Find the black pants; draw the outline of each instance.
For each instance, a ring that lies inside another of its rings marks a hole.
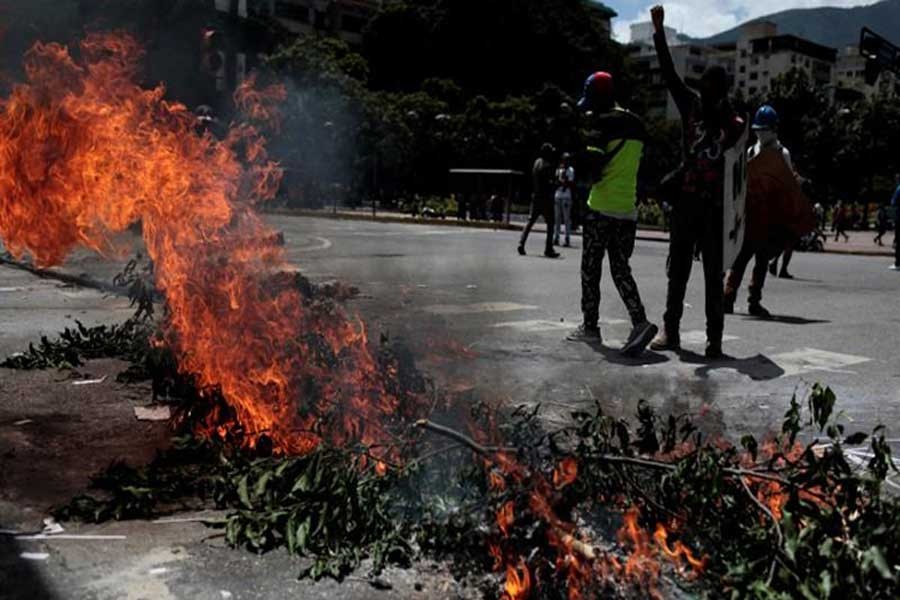
[[[894,242],[895,250],[895,267],[900,269],[900,210],[898,210],[895,219],[895,238]]]
[[[599,322],[600,287],[604,254],[609,256],[610,269],[613,281],[628,311],[634,326],[647,321],[645,309],[642,303],[637,285],[633,277],[629,262],[634,249],[637,225],[635,221],[616,219],[591,212],[585,217],[583,235],[583,249],[581,271],[582,293],[582,308],[585,326],[595,327]]]
[[[731,304],[735,301],[748,265],[751,259],[755,260],[750,282],[748,304],[760,304],[762,297],[762,293],[767,275],[769,263],[773,255],[773,251],[761,245],[746,243],[736,258],[734,264],[729,271],[726,277],[724,295]]]
[[[555,210],[554,204],[552,198],[547,201],[546,199],[533,201],[531,207],[531,212],[529,220],[524,230],[520,240],[520,246],[524,248],[528,237],[532,229],[539,217],[543,217],[547,226],[547,230],[545,250],[545,254],[551,254],[554,252],[553,245],[553,238],[555,226],[555,218],[554,214]]]
[[[721,344],[724,327],[723,213],[722,207],[687,196],[674,212],[667,271],[668,285],[664,323],[667,333],[671,336],[678,336],[684,309],[684,300],[693,262],[694,248],[699,245],[702,257],[705,285],[706,330],[709,342]]]

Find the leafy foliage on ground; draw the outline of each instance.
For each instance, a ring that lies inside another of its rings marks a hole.
[[[815,386],[805,407],[793,400],[779,435],[763,442],[745,436],[740,447],[702,438],[688,418],[660,417],[642,402],[634,425],[596,411],[573,413],[573,425],[548,433],[543,426],[540,411],[519,409],[500,432],[516,449],[513,460],[530,474],[499,491],[485,483],[496,466],[457,451],[423,453],[383,476],[377,474],[364,448],[342,449],[323,447],[306,457],[260,457],[220,442],[187,439],[146,468],[132,469],[117,464],[94,482],[99,494],[78,497],[57,516],[95,521],[154,516],[187,507],[212,506],[228,510],[225,520],[217,523],[231,545],[262,553],[281,547],[308,560],[301,576],[343,578],[367,558],[373,559],[376,574],[387,564],[407,565],[420,554],[453,559],[456,575],[492,570],[487,544],[502,539],[505,557],[522,556],[542,584],[532,598],[559,598],[568,584],[549,534],[560,526],[534,510],[534,492],[542,492],[558,519],[581,538],[623,556],[634,550],[612,536],[628,507],[640,508],[640,525],[652,534],[655,524],[665,523],[676,539],[706,558],[705,575],[679,583],[700,596],[758,599],[896,598],[900,583],[900,502],[882,490],[887,476],[895,471],[883,430],[848,436],[833,414],[835,400],[831,389]],[[653,590],[654,583],[633,581],[610,587],[610,580],[598,580],[584,589],[610,597],[628,597]],[[577,460],[578,475],[572,484],[547,492],[552,471],[567,457]],[[869,441],[869,463],[858,467],[849,459],[845,448]],[[515,509],[509,535],[500,536],[496,516],[510,502]]]

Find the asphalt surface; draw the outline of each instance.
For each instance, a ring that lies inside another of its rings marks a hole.
[[[460,397],[481,397],[509,404],[542,404],[548,422],[565,420],[570,412],[599,403],[607,413],[628,418],[643,398],[665,413],[693,413],[704,432],[735,439],[748,432],[760,435],[777,430],[792,395],[804,396],[813,381],[831,385],[851,430],[886,425],[892,440],[900,437],[900,317],[897,313],[900,274],[888,270],[889,259],[867,257],[797,254],[791,267],[798,280],[769,280],[763,301],[778,317],[766,322],[745,315],[745,289],[737,305],[739,314],[727,318],[725,350],[733,359],[711,363],[703,359],[704,333],[701,268],[695,269],[686,301],[682,353],[648,353],[638,361],[622,358],[617,351],[631,328],[608,274],[604,279],[601,309],[605,344],[599,348],[563,340],[580,319],[579,248],[564,249],[562,260],[541,258],[542,236],[532,237],[527,258],[516,255],[517,232],[270,216],[273,225],[284,232],[290,261],[315,281],[338,279],[357,286],[362,294],[348,305],[370,325],[370,340],[381,334],[413,351],[421,370]],[[280,553],[260,557],[224,548],[221,539],[197,523],[132,522],[67,530],[73,533],[121,536],[110,540],[13,540],[0,534],[0,598],[313,598],[456,598],[462,593],[440,565],[417,565],[417,569],[387,573],[394,589],[377,592],[361,578],[313,585],[296,581],[298,562]],[[132,406],[149,400],[115,385],[113,365],[93,365],[82,377],[110,376],[95,387],[76,388],[59,373],[0,373],[0,456],[22,472],[16,452],[45,461],[30,466],[56,496],[82,492],[74,482],[86,484],[93,464],[122,454],[121,441],[153,440],[158,430],[128,420]],[[89,324],[124,320],[131,312],[123,299],[0,266],[0,354],[8,354],[79,319]],[[632,263],[650,318],[660,321],[664,301],[666,244],[639,241]],[[0,529],[38,522],[47,508],[28,494],[30,485],[4,490],[0,472]],[[107,280],[119,267],[79,252],[66,271]],[[106,402],[118,420],[98,424],[99,409],[83,410],[84,402]],[[98,454],[79,468],[78,451]],[[66,438],[69,446],[57,445],[53,431]],[[28,431],[41,427],[50,433],[36,435]],[[137,455],[154,449],[148,441]]]
[[[900,316],[897,312],[900,274],[888,269],[890,261],[882,258],[796,253],[791,268],[796,280],[768,279],[763,301],[776,317],[763,321],[746,315],[746,289],[742,290],[734,315],[727,317],[725,350],[732,360],[708,362],[702,356],[705,345],[702,270],[697,262],[689,287],[682,330],[684,353],[648,353],[639,360],[624,359],[616,351],[630,331],[627,313],[606,272],[602,283],[601,322],[605,342],[602,349],[564,341],[565,334],[580,322],[580,249],[564,249],[560,260],[542,258],[542,235],[529,240],[529,257],[516,255],[517,234],[513,232],[326,220],[277,216],[270,219],[285,235],[293,263],[313,278],[339,278],[358,286],[366,297],[353,305],[377,329],[401,336],[428,355],[453,352],[434,340],[458,342],[478,355],[450,373],[458,385],[465,378],[485,393],[517,403],[539,403],[565,411],[599,399],[610,412],[632,415],[639,399],[645,398],[665,410],[719,415],[721,432],[731,436],[776,430],[793,393],[803,394],[814,381],[827,384],[836,391],[840,408],[853,426],[868,429],[882,423],[893,430],[900,426]],[[639,241],[631,264],[651,319],[659,323],[664,309],[667,244]]]

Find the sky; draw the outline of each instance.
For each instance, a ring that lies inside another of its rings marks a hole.
[[[847,7],[872,4],[875,0],[674,0],[663,3],[666,9],[667,25],[674,27],[680,32],[696,37],[706,37],[722,32],[750,19],[789,9],[828,6]],[[629,24],[649,20],[649,9],[660,0],[602,0],[607,5],[614,9],[620,15],[613,21],[615,38],[626,43],[629,39]]]

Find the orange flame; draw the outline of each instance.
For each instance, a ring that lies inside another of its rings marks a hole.
[[[210,435],[222,426],[239,428],[249,445],[265,434],[279,453],[308,453],[324,438],[336,444],[361,443],[368,446],[390,441],[387,429],[402,403],[369,349],[366,330],[337,309],[309,306],[293,283],[283,249],[252,206],[275,195],[282,170],[267,158],[264,139],[253,126],[234,127],[224,142],[195,130],[195,118],[185,106],[165,100],[163,87],[145,90],[134,83],[142,50],[134,39],[124,34],[92,34],[81,43],[80,59],[75,60],[64,45],[38,43],[25,57],[26,83],[16,86],[8,98],[0,100],[0,237],[15,256],[30,252],[38,266],[58,265],[75,246],[84,246],[107,255],[121,253],[114,236],[140,221],[147,252],[154,262],[157,287],[164,293],[169,311],[164,337],[184,373],[192,374],[201,389],[217,390],[234,410],[239,423],[210,423]],[[256,120],[269,120],[285,92],[278,87],[252,93],[244,86],[236,99]]]
[[[508,537],[510,527],[515,523],[514,505],[514,501],[508,501],[501,506],[496,515],[496,521],[504,537]]]
[[[683,561],[686,561],[694,573],[702,573],[705,568],[706,559],[697,559],[693,554],[691,550],[679,541],[675,541],[674,545],[670,547],[668,544],[668,532],[666,528],[663,524],[657,524],[656,530],[654,534],[654,539],[659,547],[665,555],[674,561],[681,571],[683,567]]]
[[[578,473],[578,463],[573,457],[565,457],[553,472],[553,482],[555,489],[561,489],[571,484],[577,479]]]
[[[503,600],[523,600],[530,595],[531,587],[531,577],[529,569],[524,560],[520,560],[518,567],[511,565],[507,567],[505,588],[505,592],[503,596]]]

